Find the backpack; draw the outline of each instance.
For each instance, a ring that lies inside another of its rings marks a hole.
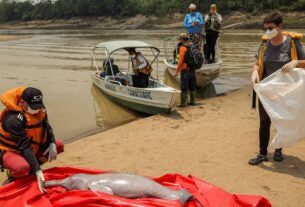
[[[191,71],[193,71],[201,68],[202,65],[204,61],[203,55],[200,49],[200,47],[196,47],[196,46],[192,44],[185,47],[187,47],[188,48],[186,53],[185,56],[185,61],[189,67]]]

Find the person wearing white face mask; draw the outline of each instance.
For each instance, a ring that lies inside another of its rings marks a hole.
[[[289,32],[283,32],[283,20],[281,15],[277,12],[272,12],[265,17],[263,23],[266,34],[262,38],[263,41],[259,48],[258,52],[256,55],[256,61],[253,68],[252,77],[251,75],[252,84],[255,84],[267,77],[276,71],[282,69],[283,72],[288,72],[296,67],[305,67],[305,53],[300,41],[302,35],[297,33]],[[260,150],[258,156],[249,160],[249,165],[255,165],[268,160],[267,155],[270,136],[270,132],[271,120],[261,103],[259,101],[259,114],[260,118],[259,139],[259,146]],[[275,149],[274,158],[275,161],[282,161],[283,159],[282,149]]]
[[[130,56],[131,61],[133,69],[134,74],[132,77],[133,81],[133,85],[134,87],[145,88],[149,86],[149,77],[152,71],[152,67],[151,66],[147,60],[140,52],[136,52],[135,48],[128,48],[127,50]]]
[[[38,187],[41,192],[44,192],[44,177],[40,165],[47,161],[51,162],[57,158],[57,154],[63,152],[64,148],[63,144],[60,140],[55,140],[54,134],[52,128],[49,123],[43,100],[43,96],[40,90],[32,87],[22,87],[9,90],[1,94],[1,100],[6,108],[1,114],[0,119],[0,165],[8,171],[8,178],[7,182],[21,178],[30,174],[35,174],[38,182]]]

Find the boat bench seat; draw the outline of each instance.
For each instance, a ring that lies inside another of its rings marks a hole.
[[[127,75],[125,75],[119,74],[121,75],[110,76],[106,76],[105,79],[108,80],[114,80],[121,83],[121,84],[127,86],[125,85],[130,85],[131,81],[128,79]]]

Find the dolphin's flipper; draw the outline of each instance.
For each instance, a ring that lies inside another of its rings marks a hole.
[[[185,202],[189,201],[192,197],[193,199],[193,196],[189,191],[185,189],[182,189],[178,192],[180,192],[180,196],[178,197],[180,197],[180,201],[182,205],[183,207],[185,203]]]
[[[112,195],[114,194],[111,188],[102,184],[103,183],[97,182],[92,182],[88,184],[88,188],[92,191],[98,192],[102,192],[107,193]]]

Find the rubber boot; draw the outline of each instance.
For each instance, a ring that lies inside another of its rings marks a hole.
[[[177,106],[179,107],[185,107],[187,104],[187,93],[183,92],[181,92],[181,98],[180,105]]]
[[[191,91],[190,94],[190,101],[189,105],[196,105],[196,91]]]
[[[8,170],[6,171],[7,177],[7,179],[1,184],[4,185],[8,184],[14,181],[15,179],[14,178]]]

